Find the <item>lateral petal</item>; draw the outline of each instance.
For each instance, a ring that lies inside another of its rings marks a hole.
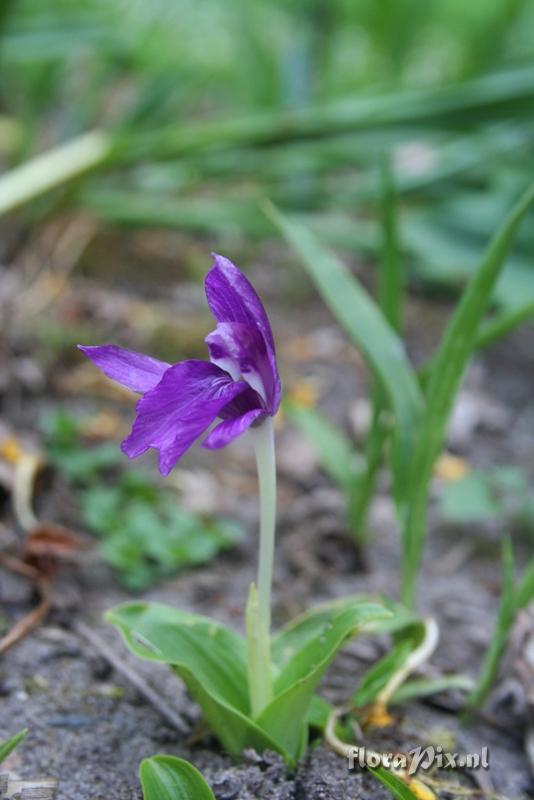
[[[159,453],[159,468],[162,475],[168,475],[178,460],[219,414],[220,410],[239,394],[247,390],[248,386],[244,381],[234,382],[228,374],[209,362],[190,360],[171,366],[155,388],[147,392],[137,403],[137,414],[130,434],[122,443],[122,451],[131,458],[137,457],[153,446]]]
[[[217,425],[203,442],[202,446],[208,449],[219,449],[227,445],[236,438],[243,434],[259,417],[265,416],[265,412],[261,409],[253,409],[239,417],[232,419],[225,420]]]
[[[136,392],[144,393],[154,388],[159,382],[171,365],[146,355],[125,349],[114,345],[107,344],[96,346],[88,346],[78,345],[78,349],[86,355],[108,377],[116,381],[122,385]]]

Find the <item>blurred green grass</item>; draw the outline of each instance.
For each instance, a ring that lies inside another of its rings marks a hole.
[[[86,174],[16,213],[22,227],[68,208],[80,208],[113,225],[175,228],[218,237],[219,244],[274,235],[258,206],[265,197],[312,224],[323,240],[373,260],[378,251],[380,163],[385,152],[391,155],[395,181],[402,201],[401,224],[409,271],[418,281],[454,290],[461,287],[500,216],[524,187],[534,168],[534,19],[534,5],[526,0],[490,0],[469,4],[462,0],[297,0],[179,0],[175,2],[130,0],[55,0],[4,0],[0,14],[0,162],[6,169],[95,128],[105,132],[110,146]],[[533,238],[526,225],[495,297],[500,305],[511,309],[534,297],[532,273]]]

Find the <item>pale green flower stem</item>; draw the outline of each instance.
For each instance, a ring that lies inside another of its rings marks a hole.
[[[253,717],[257,717],[272,699],[272,688],[270,646],[271,606],[271,596],[275,535],[276,505],[276,472],[273,417],[268,417],[256,428],[251,429],[256,458],[259,485],[260,515],[259,555],[257,585],[251,585],[247,606],[246,617],[247,648],[251,711]]]

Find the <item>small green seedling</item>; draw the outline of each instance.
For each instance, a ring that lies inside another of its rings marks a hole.
[[[100,552],[105,561],[113,567],[121,583],[129,589],[138,591],[185,568],[207,563],[223,551],[232,547],[242,538],[243,529],[237,522],[223,518],[214,518],[191,513],[177,503],[175,493],[159,486],[148,472],[131,468],[124,470],[118,448],[111,443],[90,446],[84,441],[81,422],[65,412],[60,411],[43,418],[47,454],[51,462],[73,483],[81,506],[83,520],[90,531],[100,539]]]
[[[166,755],[157,755],[142,761],[140,767],[140,778],[144,800],[215,800],[214,794],[200,772],[190,763],[183,759]]]

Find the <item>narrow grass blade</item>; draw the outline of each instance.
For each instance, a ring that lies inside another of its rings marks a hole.
[[[498,617],[491,641],[485,655],[481,671],[475,687],[467,699],[466,707],[469,711],[481,707],[485,700],[494,682],[508,638],[509,632],[514,620],[516,608],[516,601],[514,595],[514,563],[510,540],[504,539],[502,549],[503,571],[503,582]]]
[[[40,195],[80,176],[92,168],[102,164],[109,152],[109,141],[107,136],[99,131],[93,131],[34,158],[0,177],[0,215],[7,213]]]
[[[498,120],[524,110],[525,104],[534,100],[534,68],[527,67],[490,75],[458,85],[427,89],[407,90],[355,99],[345,99],[318,107],[311,107],[288,111],[276,111],[185,126],[175,124],[144,133],[125,131],[114,143],[113,160],[130,163],[148,158],[172,158],[212,147],[271,144],[301,139],[327,136],[350,131],[371,130],[407,125],[431,128],[451,126],[465,128],[470,121],[480,122],[481,117]]]
[[[417,380],[407,358],[403,343],[392,329],[371,297],[341,261],[331,252],[322,246],[310,229],[293,219],[285,217],[271,205],[265,207],[265,211],[297,253],[326,304],[362,353],[384,390],[395,413],[397,444],[396,462],[400,471],[406,468],[419,423],[422,401]]]
[[[394,330],[398,332],[402,331],[403,303],[403,273],[397,222],[397,198],[389,159],[385,158],[382,163],[381,178],[382,243],[380,266],[378,276],[378,302],[386,318]]]
[[[498,278],[503,268],[517,229],[534,200],[534,183],[524,194],[493,237],[478,268],[467,285],[460,299],[437,352],[428,380],[426,408],[422,418],[412,459],[405,506],[402,597],[405,604],[412,605],[415,591],[415,583],[426,534],[426,513],[428,498],[428,489],[436,459],[442,447],[450,414],[467,365],[476,345],[477,332]]]
[[[517,609],[522,609],[531,603],[534,598],[534,558],[531,559],[524,572],[517,588],[515,595],[515,603]]]
[[[363,468],[361,460],[345,433],[317,410],[305,407],[287,400],[284,404],[284,410],[289,418],[305,435],[309,439],[324,470],[330,478],[346,490],[353,485],[355,475],[360,473]]]
[[[0,742],[0,765],[18,745],[22,741],[27,737],[28,731],[27,729],[23,729],[12,737],[7,740]]]
[[[391,704],[400,704],[447,691],[454,690],[471,691],[474,685],[473,681],[470,677],[459,674],[458,675],[452,674],[433,679],[415,679],[408,681],[398,688],[392,697]]]
[[[477,338],[476,345],[477,350],[483,349],[501,339],[511,332],[521,324],[534,318],[534,300],[516,309],[502,313],[489,322],[482,326]]]
[[[378,274],[378,301],[385,318],[396,332],[400,333],[402,325],[403,275],[397,227],[397,199],[389,161],[387,157],[382,161],[381,184],[382,235],[381,257]],[[351,499],[350,510],[351,528],[362,539],[366,538],[368,512],[375,490],[376,480],[382,461],[386,443],[393,428],[387,417],[387,400],[382,385],[375,379],[371,394],[373,412],[371,427],[366,444],[366,454],[367,466]],[[395,494],[400,490],[399,481],[395,481]]]

